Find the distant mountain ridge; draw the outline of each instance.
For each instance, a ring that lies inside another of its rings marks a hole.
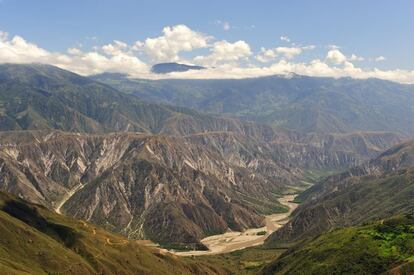
[[[414,135],[414,85],[406,85],[378,79],[364,79],[317,77],[294,75],[288,77],[282,76],[276,76],[242,79],[203,80],[199,79],[176,80],[147,80],[126,78],[107,74],[94,76],[93,79],[108,84],[125,93],[135,95],[140,98],[154,102],[160,102],[182,106],[206,112],[225,115],[283,127],[299,131],[303,133],[313,132],[326,133],[346,133],[358,131],[388,131]]]
[[[152,66],[151,71],[158,74],[164,74],[174,72],[183,72],[191,70],[202,70],[207,68],[201,66],[191,65],[177,63],[171,62],[173,63],[162,63],[156,64]]]

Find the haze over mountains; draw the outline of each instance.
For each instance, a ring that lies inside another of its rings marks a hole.
[[[0,71],[0,189],[68,216],[94,223],[132,239],[148,239],[174,249],[207,249],[199,240],[210,235],[264,226],[264,216],[287,209],[276,200],[283,195],[305,191],[296,198],[302,203],[285,226],[271,235],[265,242],[265,247],[272,248],[304,242],[296,248],[299,252],[315,245],[309,239],[334,229],[408,214],[413,207],[413,141],[405,141],[414,135],[414,86],[373,79],[364,80],[303,77],[296,75],[234,80],[139,80],[108,73],[88,78],[48,65],[32,64],[28,65],[2,64]],[[288,269],[292,262],[290,252],[263,270],[270,273]],[[165,261],[180,266],[177,270],[214,272],[209,266],[190,265],[166,257]],[[329,245],[331,234],[320,241]],[[31,205],[45,215],[50,212]],[[412,226],[409,217],[401,222]],[[399,265],[410,257],[393,262]],[[74,221],[64,218],[69,225]],[[390,268],[391,264],[380,268]]]
[[[343,133],[355,131],[390,131],[414,135],[414,100],[412,96],[414,89],[414,85],[405,85],[377,79],[360,80],[349,78],[329,78],[301,76],[293,74],[289,76],[274,76],[245,79],[211,80],[147,80],[133,79],[117,74],[94,75],[94,79],[108,84],[123,92],[135,95],[145,100],[182,106],[202,111],[266,123],[304,132]]]

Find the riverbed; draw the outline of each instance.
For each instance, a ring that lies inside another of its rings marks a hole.
[[[201,242],[210,250],[200,251],[196,251],[174,252],[170,251],[170,253],[181,256],[192,256],[211,255],[231,252],[249,247],[261,245],[269,235],[281,227],[289,221],[289,217],[292,211],[299,205],[293,202],[295,195],[286,195],[278,199],[280,203],[288,207],[289,211],[285,213],[281,213],[265,216],[265,227],[248,229],[242,232],[238,232],[232,231],[217,235],[210,236],[201,240]],[[266,234],[262,235],[258,234],[259,232],[263,232],[266,231]]]

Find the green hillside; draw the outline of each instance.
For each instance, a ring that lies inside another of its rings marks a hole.
[[[0,274],[7,274],[218,274],[223,274],[223,271],[204,264],[199,264],[191,260],[182,260],[156,250],[143,247],[133,241],[129,241],[122,237],[106,231],[94,225],[81,221],[77,221],[51,212],[40,206],[24,202],[0,191]]]
[[[90,79],[50,65],[32,64],[0,64],[0,131],[21,130],[39,130],[52,129],[73,132],[101,133],[121,131],[126,132],[140,132],[156,134],[160,133],[169,134],[185,134],[207,130],[219,130],[237,127],[237,123],[232,120],[221,119],[211,116],[203,115],[188,109],[145,102],[133,96],[123,94],[107,85],[96,82]]]
[[[372,224],[365,225],[340,229],[324,234],[312,240],[299,245],[288,250],[272,263],[262,270],[262,274],[380,274],[388,271],[394,274],[409,274],[414,271],[414,215],[407,215],[379,221]]]

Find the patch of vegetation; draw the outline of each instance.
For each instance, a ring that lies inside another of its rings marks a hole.
[[[204,256],[196,257],[196,259],[200,261],[211,265],[220,267],[229,270],[233,274],[238,274],[242,275],[249,274],[256,274],[265,266],[271,262],[277,257],[281,255],[285,250],[281,249],[266,249],[260,246],[258,246],[225,254]]]
[[[303,202],[300,198],[296,197],[291,201],[290,202],[298,204],[301,204]]]
[[[266,235],[267,231],[261,231],[257,232],[256,236],[257,235]]]
[[[328,176],[330,176],[341,172],[347,168],[344,167],[343,169],[339,168],[331,168],[327,167],[327,168],[314,169],[310,169],[306,170],[303,179],[303,181],[313,184]]]
[[[184,251],[203,250],[208,250],[208,248],[202,244],[200,243],[185,244],[181,243],[163,243],[159,245],[167,250],[180,251]]]
[[[400,267],[406,270],[414,271],[412,263],[414,259],[414,217],[411,215],[397,217],[367,225],[340,229],[335,230],[298,245],[290,249],[262,271],[265,274],[378,274]]]
[[[288,207],[281,204],[278,200],[281,196],[280,194],[271,193],[273,194],[269,195],[270,199],[263,199],[265,198],[260,199],[244,195],[241,195],[243,199],[243,201],[247,203],[253,208],[263,215],[269,215],[277,213],[285,213],[289,211]]]

